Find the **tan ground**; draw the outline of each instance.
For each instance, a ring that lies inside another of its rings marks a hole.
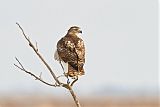
[[[32,96],[24,97],[20,96],[18,97],[1,97],[0,100],[0,107],[76,107],[71,97],[69,98],[60,98],[42,97],[43,96],[39,97]],[[82,107],[160,107],[160,105],[158,105],[158,99],[156,98],[147,98],[143,97],[131,98],[109,98],[105,97],[101,98],[99,97],[97,98],[90,97],[86,98],[80,98],[81,101],[80,102]]]

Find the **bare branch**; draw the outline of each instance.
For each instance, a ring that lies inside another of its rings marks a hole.
[[[77,107],[81,107],[81,106],[78,99],[77,98],[77,97],[74,92],[72,88],[71,89],[71,86],[69,90],[75,102]]]
[[[31,72],[26,70],[23,66],[21,62],[16,58],[15,58],[17,62],[18,62],[20,66],[19,66],[16,64],[13,65],[15,66],[19,69],[27,73],[28,74],[29,74],[34,77],[35,77],[36,80],[38,80],[47,85],[56,87],[58,85],[54,85],[49,83],[45,81],[41,78],[41,73],[39,77],[34,74]]]
[[[38,51],[38,43],[36,41],[36,51]]]
[[[81,107],[79,101],[76,96],[72,88],[73,84],[78,80],[78,78],[74,80],[71,84],[71,86],[68,82],[69,80],[68,75],[67,77],[64,73],[64,76],[68,79],[66,84],[59,81],[58,78],[60,77],[56,77],[56,76],[51,68],[48,64],[44,59],[40,53],[39,54],[37,42],[36,41],[36,45],[35,45],[31,42],[29,36],[28,38],[21,26],[17,23],[16,23],[22,32],[23,35],[28,42],[30,47],[33,49],[36,54],[41,60],[47,68],[55,81],[56,81],[55,85],[49,83],[45,81],[41,78],[42,73],[40,73],[39,77],[34,74],[31,72],[25,69],[23,65],[21,63],[17,58],[15,58],[19,65],[15,64],[13,65],[15,66],[19,69],[23,71],[28,74],[29,74],[35,78],[35,79],[40,81],[45,84],[50,86],[57,87],[57,86],[59,87],[61,86],[69,90],[69,91],[72,96],[77,107]],[[62,67],[63,71],[64,71],[63,65]]]
[[[15,57],[16,61],[18,62],[22,69],[24,69],[23,65],[21,64],[19,60]],[[14,65],[15,65],[15,64],[14,63]]]
[[[77,107],[81,107],[81,106],[77,97],[72,88],[73,87],[68,84],[63,84],[63,87],[69,90],[69,91],[72,96]]]
[[[18,25],[22,32],[26,40],[27,39],[29,43],[29,40],[30,42],[29,37],[28,39],[26,35],[25,35],[24,31],[21,26],[17,23],[16,24]]]
[[[41,71],[39,78],[43,79],[42,78],[42,73]]]
[[[30,47],[34,50],[34,51],[44,64],[50,72],[55,81],[60,85],[61,85],[61,83],[56,76],[51,68],[44,59],[38,51],[38,50],[33,44],[30,40],[28,36],[28,39],[26,35],[24,32],[24,31],[21,26],[17,23],[16,23],[21,30],[23,35],[28,42]]]

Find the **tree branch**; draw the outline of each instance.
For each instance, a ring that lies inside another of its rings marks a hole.
[[[56,84],[54,85],[49,83],[45,81],[41,78],[41,73],[39,77],[34,74],[31,72],[25,69],[21,62],[16,58],[15,58],[19,65],[15,64],[13,65],[15,66],[19,69],[23,71],[28,74],[29,74],[35,78],[35,79],[40,81],[45,84],[49,86],[58,87],[56,86],[60,87],[61,86],[67,89],[68,91],[69,89],[69,91],[72,96],[77,107],[81,107],[79,101],[76,96],[76,95],[73,90],[72,87],[74,83],[78,80],[78,78],[74,80],[71,84],[67,83],[66,84],[59,81],[58,78],[60,78],[56,76],[53,71],[49,65],[44,59],[40,53],[39,54],[38,47],[37,43],[36,41],[36,46],[34,46],[34,44],[30,41],[29,37],[27,37],[24,31],[21,26],[17,23],[16,23],[22,32],[23,35],[28,42],[30,47],[33,49],[36,54],[44,64],[46,66],[53,78],[56,82]],[[65,77],[68,79],[66,76]]]
[[[30,40],[28,36],[28,39],[26,35],[24,32],[24,31],[21,26],[17,23],[16,23],[21,30],[23,35],[28,42],[30,47],[34,50],[34,51],[44,64],[50,72],[55,81],[60,85],[61,85],[60,81],[58,79],[51,68],[47,63],[42,56],[43,55],[40,55],[39,51],[38,53],[38,49],[37,45],[36,48]],[[37,43],[36,42],[36,44],[37,44]]]
[[[63,84],[63,87],[69,90],[69,91],[72,96],[77,107],[81,107],[81,106],[77,97],[73,90],[71,85],[67,84]]]
[[[45,81],[41,78],[41,74],[39,77],[34,74],[31,72],[25,69],[21,63],[18,59],[19,58],[15,58],[17,62],[18,62],[20,66],[19,66],[16,64],[13,65],[15,66],[21,70],[27,73],[28,74],[29,74],[34,77],[35,77],[36,80],[38,80],[47,85],[56,87],[58,85],[54,85],[49,83]]]

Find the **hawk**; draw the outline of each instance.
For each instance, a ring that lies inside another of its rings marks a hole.
[[[55,60],[58,60],[60,63],[63,69],[64,70],[64,68],[61,62],[65,63],[66,67],[65,74],[70,77],[77,77],[85,74],[83,66],[84,66],[85,60],[85,48],[84,43],[79,34],[83,33],[82,32],[79,27],[75,26],[72,26],[68,31],[66,35],[59,40],[57,44],[57,49],[54,55]]]

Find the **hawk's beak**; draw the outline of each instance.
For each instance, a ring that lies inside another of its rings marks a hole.
[[[79,33],[82,33],[81,29],[80,31],[79,29]]]

